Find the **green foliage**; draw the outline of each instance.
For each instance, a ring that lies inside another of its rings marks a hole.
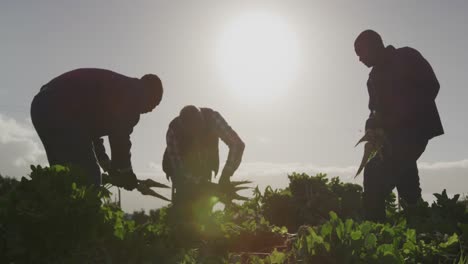
[[[404,209],[402,215],[397,214],[393,215],[395,219],[399,219],[403,216],[407,220],[410,227],[415,228],[420,233],[425,234],[431,238],[433,234],[445,234],[462,233],[462,231],[460,223],[468,223],[468,211],[465,205],[459,202],[459,194],[451,198],[449,197],[444,189],[441,194],[435,193],[436,201],[429,206],[428,202],[421,201],[416,205],[411,206],[403,204]]]
[[[0,222],[7,227],[6,238],[3,253],[7,259],[14,260],[20,263],[30,263],[35,262],[54,263],[58,261],[58,255],[62,259],[84,258],[83,259],[98,257],[103,255],[98,240],[107,230],[105,223],[105,215],[101,208],[101,199],[107,198],[110,194],[106,188],[92,186],[87,188],[83,183],[87,180],[78,170],[71,172],[68,168],[57,166],[50,168],[43,168],[39,167],[33,167],[29,179],[24,178],[3,198],[6,204],[0,211]]]
[[[465,203],[459,201],[459,196],[449,197],[445,191],[435,195],[437,199],[431,206],[422,202],[416,206],[404,206],[404,213],[398,212],[394,194],[387,201],[388,223],[375,223],[362,220],[361,186],[340,182],[338,178],[329,179],[323,174],[312,176],[295,173],[289,176],[290,184],[288,188],[276,190],[268,187],[263,194],[256,187],[253,197],[242,204],[228,204],[224,211],[212,212],[201,221],[184,225],[183,219],[177,222],[171,216],[172,206],[151,210],[148,214],[143,211],[126,214],[114,204],[110,203],[110,192],[103,186],[87,186],[87,179],[79,170],[56,166],[51,168],[33,167],[30,177],[17,181],[0,177],[0,225],[0,259],[7,263],[230,263],[257,263],[261,264],[304,263],[467,263],[468,237],[468,214]]]
[[[288,188],[284,189],[274,190],[270,187],[266,188],[262,196],[257,189],[256,198],[260,206],[259,210],[263,213],[266,219],[275,225],[287,227],[291,231],[297,230],[300,226],[305,224],[312,225],[317,225],[327,221],[329,211],[336,211],[341,217],[358,219],[362,218],[362,187],[355,184],[341,182],[338,177],[333,178],[329,180],[326,174],[319,174],[315,176],[310,176],[306,174],[293,173],[289,175],[290,183]]]
[[[415,230],[407,228],[404,221],[394,225],[388,223],[384,224],[369,222],[356,222],[350,219],[344,221],[338,217],[335,213],[330,212],[330,220],[322,225],[315,227],[310,227],[304,226],[300,231],[299,236],[294,246],[294,253],[297,259],[298,263],[328,263],[332,262],[341,263],[450,263],[456,260],[457,256],[449,254],[450,250],[459,248],[459,240],[457,234],[446,237],[440,241],[433,241],[427,244],[423,239],[419,239]]]
[[[123,212],[109,201],[110,192],[105,187],[87,186],[87,178],[77,169],[70,169],[60,166],[45,168],[39,167],[31,167],[30,179],[24,177],[8,192],[0,197],[4,206],[0,207],[1,238],[0,243],[0,259],[14,263],[140,263],[146,256],[157,257],[165,256],[169,250],[164,246],[160,246],[164,241],[163,229],[157,224],[135,225],[134,221],[125,220]]]

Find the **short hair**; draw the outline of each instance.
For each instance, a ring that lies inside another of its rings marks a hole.
[[[157,105],[161,102],[163,94],[163,88],[162,83],[160,79],[157,75],[153,74],[147,74],[140,78],[144,83],[145,83],[144,88],[148,95],[150,95],[151,99],[154,99],[150,101],[152,101]]]
[[[184,107],[181,110],[179,115],[182,120],[185,121],[197,119],[199,119],[201,115],[200,109],[197,107],[193,105],[188,105]]]
[[[380,35],[376,32],[374,30],[368,29],[369,30],[365,30],[359,34],[354,43],[355,47],[368,46],[366,47],[384,46],[383,41]]]

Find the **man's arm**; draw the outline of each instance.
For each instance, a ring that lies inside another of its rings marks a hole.
[[[114,132],[109,135],[109,141],[111,149],[112,163],[112,169],[127,170],[132,170],[131,159],[131,143],[130,136],[132,129],[129,131],[118,131]]]
[[[128,131],[118,131],[113,133],[109,135],[109,140],[111,148],[112,157],[111,168],[111,173],[110,173],[113,178],[113,183],[117,186],[122,187],[128,190],[132,190],[136,188],[138,184],[137,178],[133,171],[131,163],[131,151],[130,153],[131,146],[130,135],[133,129],[129,129]]]
[[[370,111],[370,113],[365,125],[365,130],[374,129],[379,128],[381,125],[377,117],[377,97],[373,83],[371,78],[370,76],[367,82],[367,86],[369,97],[369,102],[368,107]]]
[[[418,52],[415,49],[412,57],[413,63],[413,70],[414,68],[413,76],[417,90],[419,93],[417,96],[421,97],[425,103],[434,101],[438,94],[440,87],[439,82],[431,66],[427,60]]]
[[[214,123],[214,127],[215,131],[219,137],[229,148],[229,152],[228,157],[220,178],[220,182],[229,181],[229,179],[234,173],[240,165],[245,147],[245,145],[236,132],[233,130],[219,113],[213,110],[212,115],[212,119]]]
[[[111,162],[110,159],[105,150],[103,138],[97,138],[93,140],[94,151],[97,159],[98,159],[99,164],[104,171],[109,171],[110,169]]]

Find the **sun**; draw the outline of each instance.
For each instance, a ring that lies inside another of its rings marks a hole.
[[[238,17],[227,25],[220,36],[216,53],[218,69],[229,90],[244,103],[252,103],[257,104],[275,101],[286,94],[297,74],[299,58],[299,50],[297,37],[282,17],[266,13],[249,13]]]

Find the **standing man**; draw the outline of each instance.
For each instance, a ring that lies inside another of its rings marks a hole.
[[[79,166],[89,175],[91,184],[99,185],[101,181],[101,174],[97,161],[105,171],[111,171],[117,185],[128,190],[134,189],[137,185],[137,179],[132,169],[130,152],[131,146],[130,135],[139,120],[140,114],[150,112],[160,103],[163,93],[162,83],[156,75],[150,74],[145,75],[139,79],[128,77],[105,69],[78,69],[63,74],[55,78],[41,88],[39,93],[34,97],[31,107],[31,115],[34,126],[44,146],[50,165],[61,164],[70,164]],[[105,151],[102,136],[108,136],[111,150],[112,162]]]
[[[356,53],[363,64],[372,69],[367,83],[369,95],[369,108],[371,112],[366,124],[366,132],[372,134],[375,129],[383,129],[389,143],[383,150],[383,159],[377,156],[370,161],[365,168],[364,175],[364,190],[363,203],[367,220],[383,221],[385,217],[385,199],[391,192],[395,186],[401,198],[409,205],[415,205],[421,198],[421,192],[417,165],[417,161],[424,151],[430,139],[444,133],[435,101],[440,86],[431,66],[418,51],[410,47],[396,48],[389,46],[385,47],[379,34],[371,30],[365,30],[356,39],[354,45]]]
[[[172,179],[174,191],[172,199],[174,210],[178,213],[190,219],[183,218],[184,221],[193,221],[196,215],[205,215],[204,210],[212,209],[203,205],[210,194],[204,193],[203,188],[205,183],[211,182],[212,176],[217,174],[219,169],[219,152],[218,144],[220,138],[229,148],[229,152],[227,161],[222,171],[219,181],[221,185],[230,183],[230,178],[239,166],[242,158],[245,145],[238,135],[228,124],[219,113],[209,108],[198,108],[192,105],[184,107],[180,112],[179,116],[172,120],[169,126],[166,137],[167,145],[163,160],[163,169],[168,178]],[[196,205],[201,203],[201,207]]]

